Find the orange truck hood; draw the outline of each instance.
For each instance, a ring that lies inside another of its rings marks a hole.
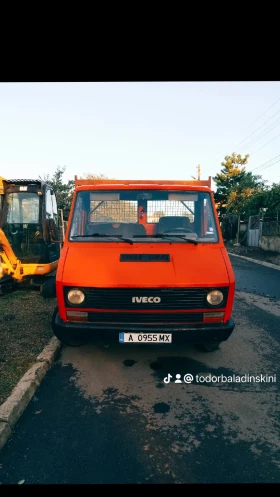
[[[199,245],[185,244],[159,244],[136,243],[132,246],[128,244],[78,243],[67,245],[67,252],[64,262],[62,280],[64,285],[74,286],[111,287],[174,287],[221,286],[229,284],[229,277],[225,260],[223,246],[210,244]],[[170,254],[170,262],[120,262],[120,254]]]

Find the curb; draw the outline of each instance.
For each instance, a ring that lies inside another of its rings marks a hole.
[[[0,407],[0,450],[1,450],[12,433],[12,429],[28,405],[35,392],[41,383],[45,375],[54,362],[61,347],[61,342],[54,336],[49,343],[37,357],[35,362],[23,376],[19,381],[8,398]]]
[[[256,263],[264,266],[272,268],[280,271],[280,265],[277,265],[263,261],[258,260],[251,258],[239,255],[236,254],[228,251],[228,254],[234,256],[234,257],[238,257],[242,259],[247,260],[247,261]]]

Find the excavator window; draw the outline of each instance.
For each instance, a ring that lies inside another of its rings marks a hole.
[[[39,198],[37,194],[33,193],[11,193],[7,195],[7,224],[15,224],[19,223],[22,224],[39,223]]]
[[[2,220],[2,228],[16,256],[22,261],[26,263],[37,262],[48,262],[48,257],[46,253],[47,249],[43,239],[43,232],[41,226],[41,202],[40,197],[36,192],[21,191],[8,193],[5,196],[4,206]]]

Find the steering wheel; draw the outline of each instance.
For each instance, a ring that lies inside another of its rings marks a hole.
[[[175,228],[173,229],[169,229],[162,232],[165,233],[176,233],[180,234],[189,233],[193,233],[191,229],[187,228]]]

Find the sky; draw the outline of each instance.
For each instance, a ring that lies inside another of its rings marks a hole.
[[[201,169],[201,180],[220,172],[223,157],[233,152],[250,155],[246,169],[260,175],[271,184],[280,181],[280,82],[115,82],[107,83],[76,83],[0,83],[0,175],[8,178],[36,178],[47,174],[52,175],[58,166],[66,166],[64,181],[89,173],[100,174],[117,179],[157,179],[186,180],[197,175],[197,164]]]

